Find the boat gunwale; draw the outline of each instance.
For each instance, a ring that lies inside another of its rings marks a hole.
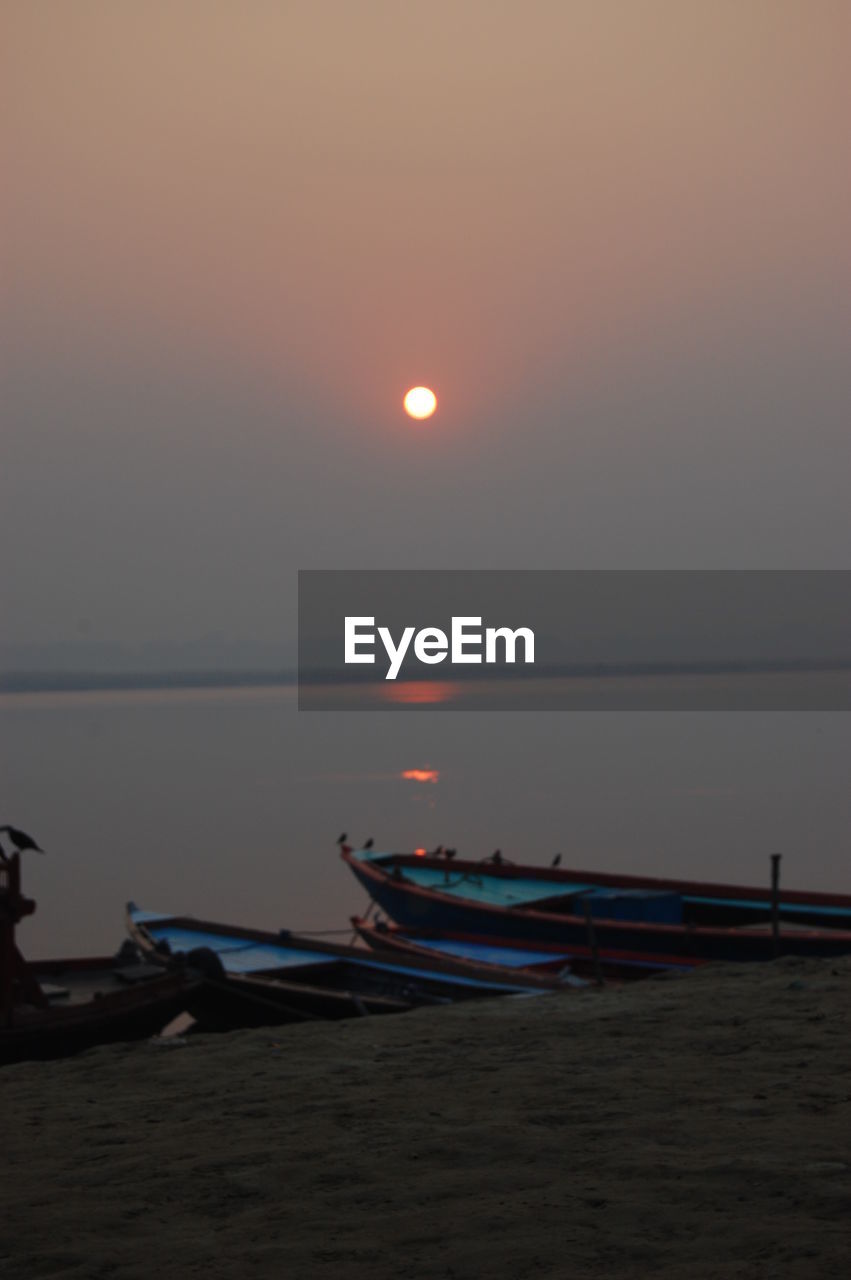
[[[693,881],[664,877],[641,876],[630,873],[604,872],[558,867],[545,868],[516,863],[452,858],[452,869],[504,879],[519,878],[569,884],[575,881],[587,881],[597,886],[630,889],[644,889],[679,892],[686,897],[712,897],[739,900],[756,897],[768,900],[771,892],[767,886],[735,885],[723,882]],[[340,854],[347,862],[380,867],[386,861],[398,866],[427,867],[443,869],[448,865],[445,860],[428,854],[424,856],[410,853],[389,853],[357,857],[359,851],[342,849]],[[779,904],[821,906],[851,909],[851,894],[789,889],[780,889]]]

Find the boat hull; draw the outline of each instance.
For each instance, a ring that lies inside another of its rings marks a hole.
[[[93,966],[77,960],[71,968],[54,963],[32,966],[35,972],[68,985],[71,990],[70,1004],[40,1009],[26,1006],[13,1009],[11,1025],[0,1028],[0,1063],[7,1064],[29,1060],[62,1058],[103,1044],[144,1039],[157,1034],[174,1018],[186,1010],[203,983],[199,977],[188,973],[166,972],[124,989],[114,989],[114,976],[111,970],[103,969],[101,978]],[[76,979],[85,984],[89,998],[75,1002],[73,990]]]
[[[573,949],[591,947],[588,919],[563,910],[547,909],[558,904],[558,893],[546,896],[546,884],[559,885],[557,878],[523,867],[522,874],[527,880],[537,875],[544,883],[541,902],[534,906],[502,906],[486,901],[475,901],[460,894],[418,884],[406,879],[406,868],[441,871],[451,889],[466,875],[510,881],[513,873],[504,867],[492,872],[477,864],[453,863],[450,870],[436,858],[412,859],[405,855],[361,858],[344,848],[342,856],[371,897],[394,922],[406,928],[431,929],[441,933]],[[730,925],[672,924],[593,917],[593,940],[601,954],[650,957],[662,967],[722,960],[741,962],[769,960],[776,955],[835,956],[851,952],[851,931],[807,927],[783,921],[777,941],[768,927],[758,924]],[[731,894],[728,913],[737,916],[736,900]],[[667,887],[679,882],[649,882]],[[564,873],[568,881],[582,873]],[[729,887],[705,886],[714,890]]]

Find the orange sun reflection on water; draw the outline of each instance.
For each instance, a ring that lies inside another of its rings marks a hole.
[[[437,783],[439,779],[439,771],[431,769],[411,769],[402,771],[401,775],[402,779],[422,783]]]
[[[416,704],[445,703],[457,696],[461,687],[450,682],[428,681],[406,681],[399,683],[387,681],[381,688],[381,695],[386,701],[399,704]]]

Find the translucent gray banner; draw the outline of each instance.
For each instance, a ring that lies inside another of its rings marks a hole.
[[[851,709],[851,573],[841,571],[458,571],[302,571],[299,575],[299,709],[304,710],[487,710],[846,711]]]

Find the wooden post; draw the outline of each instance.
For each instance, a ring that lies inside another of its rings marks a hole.
[[[773,954],[775,958],[779,955],[780,946],[779,893],[781,853],[775,853],[771,855],[771,873],[771,922],[773,945]]]
[[[15,927],[25,915],[33,914],[35,903],[20,893],[20,856],[17,852],[0,860],[0,1026],[11,1027],[14,1022],[14,998],[16,981],[21,982],[29,1001],[46,1007],[47,1002],[35,978],[28,969],[15,944]]]
[[[13,1009],[13,987],[15,962],[13,925],[4,905],[0,901],[0,1027],[7,1028],[12,1025]]]
[[[582,898],[586,927],[586,934],[589,949],[591,953],[594,976],[598,986],[603,984],[596,931],[593,920],[589,898],[586,893]]]
[[[18,918],[17,905],[19,894],[19,855],[14,854],[9,858],[4,857],[0,867],[0,1026],[11,1027],[13,1019],[13,989],[16,966],[15,927]]]

